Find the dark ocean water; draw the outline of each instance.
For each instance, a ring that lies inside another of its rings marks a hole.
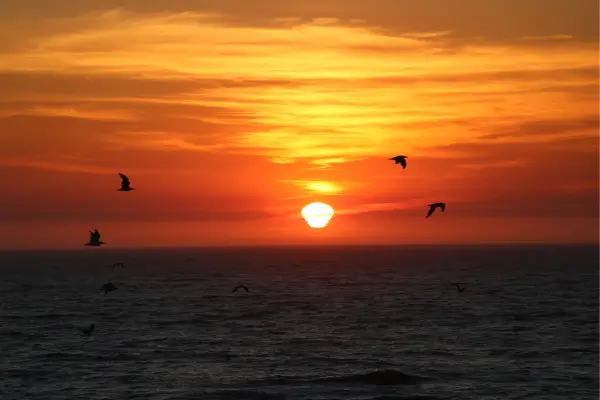
[[[495,247],[233,248],[225,249],[116,251],[107,247],[68,252],[0,252],[0,353],[0,399],[27,399],[183,399],[598,399],[598,247],[549,247]],[[99,287],[111,279],[119,289],[104,296]],[[97,330],[88,338],[79,330],[94,322]],[[467,289],[459,294],[449,282],[461,282]],[[250,292],[231,290],[239,282],[249,286]],[[114,262],[124,262],[125,269],[110,270]]]

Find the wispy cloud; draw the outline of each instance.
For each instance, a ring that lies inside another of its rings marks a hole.
[[[389,202],[371,203],[359,204],[352,208],[347,208],[336,210],[336,214],[345,215],[352,215],[357,214],[378,212],[399,211],[413,209],[421,207],[422,208],[428,204],[428,199],[421,198],[397,202]]]
[[[476,169],[495,168],[514,167],[523,166],[526,162],[522,160],[507,160],[505,161],[491,162],[471,163],[457,164],[456,167],[461,168]]]
[[[391,33],[367,24],[338,19],[286,19],[263,25],[235,25],[221,15],[192,12],[180,13],[141,14],[120,10],[40,22],[43,35],[33,34],[0,58],[0,71],[23,81],[14,93],[21,98],[19,114],[55,115],[125,120],[137,119],[138,126],[126,126],[129,131],[164,132],[164,138],[156,135],[139,136],[134,145],[157,150],[215,151],[264,156],[276,163],[306,161],[316,169],[359,160],[365,157],[384,155],[399,144],[405,152],[418,152],[458,142],[493,138],[511,141],[512,133],[503,131],[507,121],[523,121],[528,115],[542,120],[573,121],[594,113],[597,99],[587,88],[597,86],[597,46],[556,36],[551,46],[537,46],[532,37],[517,46],[482,42],[470,43],[445,31]],[[31,91],[29,101],[48,102],[32,108],[23,97],[23,82],[34,82],[38,76],[40,91]],[[48,88],[73,100],[71,105],[53,106],[52,93],[42,94]],[[563,130],[566,135],[579,127],[566,125]],[[0,114],[7,112],[0,101]],[[557,81],[561,81],[562,89],[556,90]],[[521,127],[532,132],[536,127]]]
[[[93,174],[108,174],[115,173],[114,169],[112,169],[90,165],[71,163],[59,161],[31,160],[25,160],[18,158],[0,157],[0,166],[5,166],[19,168],[29,168],[55,171],[59,172],[63,172]]]
[[[325,181],[303,180],[285,180],[282,182],[290,183],[303,188],[308,191],[323,194],[327,194],[332,195],[339,194],[344,191],[341,185],[331,182]]]
[[[580,134],[582,133],[593,134],[597,133],[600,128],[600,118],[598,114],[595,115],[585,115],[578,118],[568,119],[558,119],[556,118],[544,120],[527,120],[517,124],[514,123],[508,126],[500,126],[496,128],[496,132],[481,136],[481,138],[488,139],[497,139],[511,137],[523,138],[528,139],[532,136],[549,136],[565,134]]]
[[[152,150],[166,151],[179,150],[208,152],[206,151],[217,151],[225,147],[225,145],[219,144],[200,144],[189,139],[189,134],[186,135],[175,132],[158,132],[144,131],[142,132],[120,132],[107,138],[106,141],[118,148],[130,149],[135,148],[144,148]]]
[[[569,40],[573,39],[573,35],[561,34],[556,34],[558,35],[538,36],[526,36],[521,39],[524,40],[534,40],[532,41],[539,40]]]
[[[128,110],[118,109],[110,110],[112,109],[103,108],[95,110],[91,109],[85,109],[85,107],[75,108],[77,107],[31,107],[33,108],[28,108],[12,110],[0,110],[0,117],[20,116],[24,115],[54,117],[64,117],[84,119],[95,120],[120,121],[128,121],[136,119],[134,114]]]

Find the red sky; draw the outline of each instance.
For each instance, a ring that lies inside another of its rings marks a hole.
[[[0,233],[0,248],[82,248],[89,229],[98,228],[109,246],[392,243],[598,242],[598,136],[599,132],[598,9],[597,1],[495,0],[379,0],[277,1],[273,0],[61,1],[61,9],[45,0],[0,1]],[[308,228],[299,211],[311,201],[323,201],[337,210],[329,226],[321,230]],[[446,201],[447,211],[424,220],[429,202]],[[135,192],[118,193],[120,171],[130,176]],[[399,154],[409,156],[406,171],[386,159]]]

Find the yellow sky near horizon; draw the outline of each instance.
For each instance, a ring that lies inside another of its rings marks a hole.
[[[0,181],[7,190],[0,198],[0,248],[79,247],[87,238],[87,230],[97,227],[112,246],[212,244],[482,242],[598,242],[598,40],[597,5],[590,1],[544,3],[450,1],[452,10],[436,8],[441,3],[431,0],[416,5],[405,1],[308,2],[283,4],[260,0],[252,10],[239,1],[97,2],[93,7],[66,0],[62,9],[48,9],[41,0],[0,3]],[[309,201],[324,201],[337,210],[329,227],[311,231],[298,213]],[[447,201],[449,210],[426,221],[427,203]],[[118,193],[118,171],[130,175],[136,192]],[[386,159],[399,153],[409,156],[406,171]]]

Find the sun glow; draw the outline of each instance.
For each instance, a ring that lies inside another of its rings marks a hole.
[[[310,182],[306,184],[307,189],[317,192],[327,193],[331,193],[332,194],[340,191],[341,189],[339,186],[333,183],[324,181],[317,181],[315,182]]]
[[[326,226],[332,218],[334,213],[334,209],[330,206],[323,203],[318,202],[309,204],[302,209],[301,213],[303,217],[311,228],[322,228]]]

